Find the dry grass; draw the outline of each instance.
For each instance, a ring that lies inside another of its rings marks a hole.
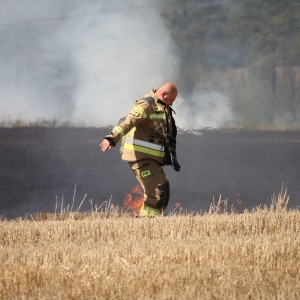
[[[55,215],[42,214],[34,216],[29,220],[21,219],[9,221],[4,220],[0,221],[0,297],[4,299],[300,299],[300,211],[286,209],[288,197],[282,191],[270,207],[260,207],[253,211],[240,214],[224,212],[221,207],[225,202],[220,201],[204,214],[193,214],[174,213],[170,216],[152,219],[134,218],[108,205],[88,214],[70,213],[62,212]]]

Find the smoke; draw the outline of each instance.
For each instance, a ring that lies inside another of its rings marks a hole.
[[[178,66],[169,34],[160,17],[160,4],[150,0],[104,1],[89,0],[81,1],[75,0],[53,1],[23,0],[17,4],[12,1],[2,0],[0,14],[0,101],[1,105],[0,120],[19,118],[32,121],[39,119],[55,119],[61,122],[82,123],[91,126],[113,125],[122,117],[127,114],[135,100],[163,82],[172,80]],[[213,93],[208,95],[208,100],[202,101],[204,95],[200,93],[194,97],[191,107],[185,107],[185,101],[179,97],[177,106],[180,110],[178,121],[179,126],[194,129],[200,126],[221,126],[224,122],[220,112],[225,108],[225,114],[229,114],[225,98]]]
[[[202,90],[197,90],[193,94],[189,102],[189,105],[187,105],[183,98],[179,97],[179,99],[175,102],[174,107],[175,111],[181,112],[176,117],[177,123],[180,128],[184,130],[200,130],[204,127],[213,128],[227,127],[226,126],[230,125],[234,118],[233,112],[232,112],[230,99],[224,94],[216,91],[206,92]]]

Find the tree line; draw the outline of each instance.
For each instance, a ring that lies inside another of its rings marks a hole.
[[[300,66],[300,0],[165,0],[161,12],[162,17],[175,46],[175,53],[179,59],[178,71],[176,75],[176,81],[184,98],[188,99],[198,86],[211,81],[215,70],[225,73],[232,69],[236,70],[241,69],[247,70],[247,84],[239,85],[239,92],[231,95],[234,109],[243,111],[239,102],[244,101],[244,114],[248,109],[249,105],[253,105],[262,111],[261,118],[272,122],[280,116],[293,122],[300,122],[300,118],[297,111],[300,107],[299,85],[297,83],[299,76],[297,67]],[[222,83],[216,83],[214,87],[222,91]],[[281,89],[284,85],[286,93]],[[244,97],[242,101],[240,97]]]

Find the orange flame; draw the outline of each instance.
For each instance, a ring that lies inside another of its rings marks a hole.
[[[142,196],[137,196],[133,199],[132,195],[128,194],[125,194],[124,205],[124,207],[126,207],[133,211],[134,216],[140,215],[139,214],[139,213],[144,201],[144,197]],[[138,185],[135,186],[135,187],[131,189],[131,192],[135,194],[142,195],[143,195],[143,192],[140,186]]]
[[[141,186],[137,185],[131,189],[131,192],[134,193],[143,195],[143,192]]]
[[[178,202],[176,202],[175,205],[175,207],[179,207],[181,204]]]
[[[239,206],[240,205],[242,204],[242,203],[240,191],[239,193],[238,191],[235,195],[236,199],[235,200]]]

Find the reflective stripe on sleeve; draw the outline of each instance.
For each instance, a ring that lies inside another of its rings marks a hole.
[[[165,155],[164,150],[164,146],[153,144],[155,143],[146,142],[141,140],[129,138],[130,137],[126,137],[124,145],[124,149],[131,150],[148,154],[159,157],[164,157]]]
[[[155,217],[161,215],[161,211],[158,209],[153,208],[144,204],[143,204],[141,208],[140,213],[141,215],[151,217]]]
[[[124,136],[124,132],[122,128],[119,126],[115,126],[112,131],[117,131],[121,136],[122,138]]]

